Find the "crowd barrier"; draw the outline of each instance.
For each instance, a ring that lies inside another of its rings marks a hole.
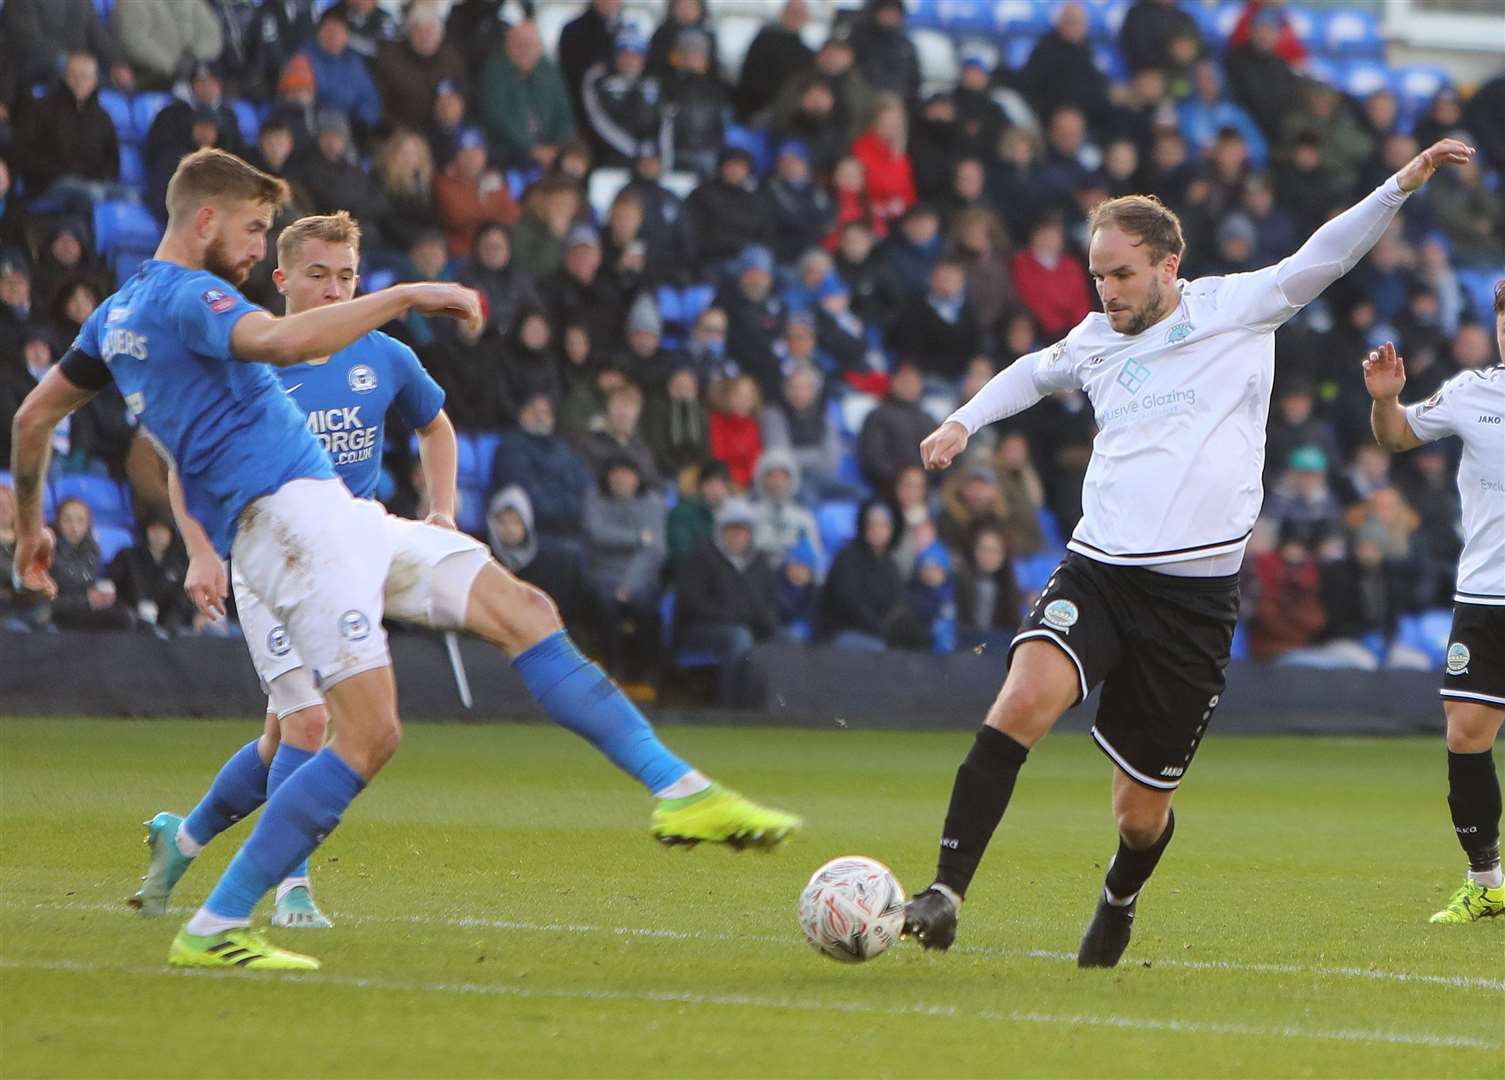
[[[240,641],[210,638],[159,639],[144,635],[63,634],[0,635],[0,717],[23,715],[258,717],[265,703]],[[823,728],[969,730],[977,726],[1000,686],[1006,663],[997,649],[942,656],[902,652],[869,654],[818,648],[768,645],[754,651],[761,706],[737,711],[682,705],[648,709],[661,723],[762,724]],[[1408,671],[1324,671],[1235,662],[1213,725],[1219,733],[1402,734],[1436,733],[1442,727],[1437,673]],[[498,652],[474,640],[460,643],[475,707],[462,706],[443,640],[436,634],[393,634],[391,641],[404,720],[483,721],[544,719]],[[1096,710],[1096,694],[1062,720],[1064,729],[1085,730]]]

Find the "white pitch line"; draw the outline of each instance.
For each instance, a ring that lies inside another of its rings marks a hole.
[[[1095,1013],[1057,1014],[1018,1010],[969,1010],[947,1005],[880,1006],[864,1002],[698,993],[678,990],[619,990],[604,988],[543,988],[500,983],[436,983],[314,973],[278,974],[223,970],[97,964],[77,961],[32,961],[0,957],[0,969],[152,977],[193,977],[217,979],[255,979],[388,992],[445,995],[479,995],[520,999],[600,1001],[807,1012],[818,1011],[892,1018],[931,1017],[1070,1027],[1097,1027],[1138,1032],[1163,1031],[1183,1034],[1386,1044],[1474,1050],[1500,1050],[1505,1044],[1463,1035],[1369,1029],[1329,1029],[1287,1025],[1266,1026],[1180,1020]]]
[[[403,924],[534,933],[602,934],[628,938],[687,941],[752,942],[784,946],[803,945],[795,936],[740,934],[706,931],[678,931],[664,928],[618,927],[568,923],[540,923],[479,917],[391,916],[346,913],[329,909],[341,922],[362,925]],[[1133,957],[1131,967],[1141,964],[1186,970],[1221,971],[1239,973],[1328,977],[1430,985],[1461,989],[1505,992],[1505,979],[1429,974],[1346,967],[1234,961]],[[952,947],[955,953],[1022,959],[1076,962],[1075,953],[963,945]],[[28,904],[0,900],[0,907],[13,909],[75,911],[133,915],[123,904],[65,901],[56,903]],[[170,913],[190,915],[193,907],[173,907]]]

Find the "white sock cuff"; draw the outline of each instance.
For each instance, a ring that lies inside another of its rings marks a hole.
[[[708,789],[711,783],[709,779],[697,770],[692,769],[669,785],[653,793],[653,797],[659,799],[671,799],[686,798]]]
[[[947,886],[938,882],[934,882],[928,887],[933,891],[937,892],[947,898],[958,911],[964,899],[953,890]]]
[[[1469,879],[1487,888],[1500,888],[1505,885],[1505,872],[1500,863],[1496,863],[1494,867],[1485,871],[1477,871],[1469,870],[1468,875]]]
[[[179,852],[186,858],[196,858],[202,851],[204,845],[198,843],[188,832],[185,820],[181,822],[174,835],[174,841]]]
[[[298,887],[310,888],[310,881],[306,876],[285,878],[277,887],[275,895],[275,902],[280,903],[290,891]]]

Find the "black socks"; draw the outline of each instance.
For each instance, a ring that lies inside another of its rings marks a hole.
[[[1160,838],[1149,848],[1138,850],[1130,848],[1121,837],[1118,850],[1106,874],[1105,886],[1112,899],[1126,902],[1135,897],[1150,877],[1173,836],[1175,823],[1174,812],[1169,810],[1166,826]]]
[[[1476,753],[1448,753],[1449,792],[1448,801],[1457,837],[1469,860],[1471,870],[1477,872],[1487,871],[1499,864],[1499,825],[1502,809],[1501,791],[1491,752],[1487,750]]]
[[[983,854],[1009,803],[1019,771],[1028,754],[1028,748],[995,728],[982,726],[972,747],[958,770],[945,823],[935,880],[961,896],[965,895]]]

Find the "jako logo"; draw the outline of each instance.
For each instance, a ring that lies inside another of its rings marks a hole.
[[[947,837],[943,837],[941,841],[941,847],[953,850],[958,850],[960,845],[957,839]]]

